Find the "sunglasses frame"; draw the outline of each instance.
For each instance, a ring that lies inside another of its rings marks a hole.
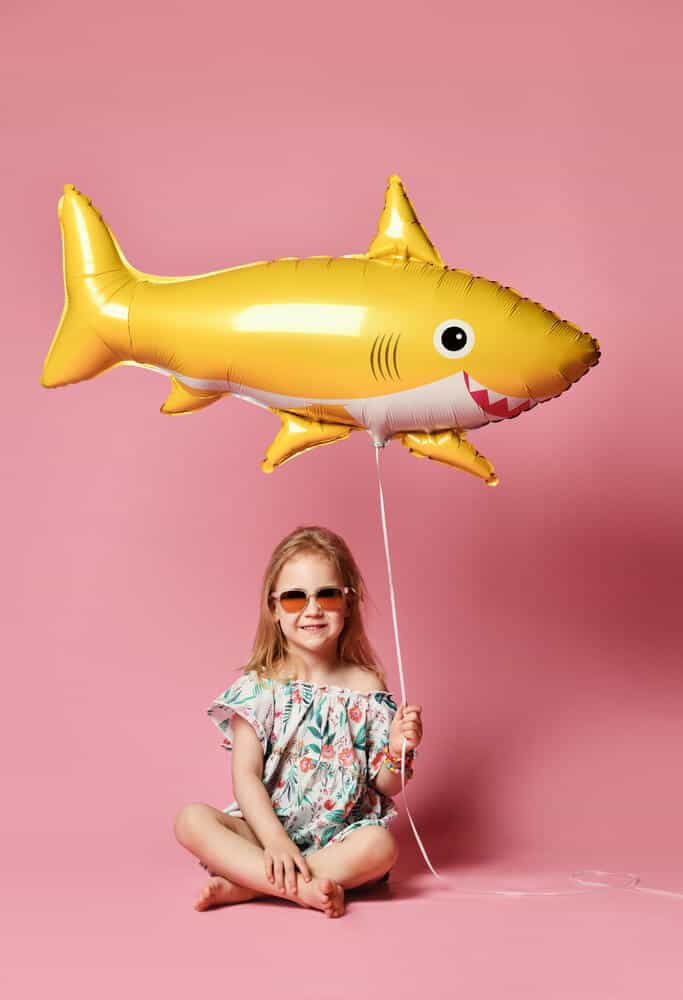
[[[345,587],[319,587],[316,591],[308,592],[303,588],[290,588],[279,593],[271,592],[270,597],[278,602],[282,610],[288,614],[298,614],[307,609],[311,597],[314,597],[316,603],[321,610],[327,610],[318,603],[318,595],[321,591],[328,590],[339,590],[345,598],[350,593],[354,592],[352,587]],[[281,599],[283,594],[291,593],[293,591],[301,591],[305,596],[305,602],[302,608],[297,611],[288,611],[282,606]],[[341,606],[340,608],[335,610],[341,610]]]

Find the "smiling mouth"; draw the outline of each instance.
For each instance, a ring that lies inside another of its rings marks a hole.
[[[498,418],[512,418],[534,406],[536,401],[523,397],[512,397],[494,391],[480,384],[463,370],[465,383],[470,395],[477,405],[489,415]]]

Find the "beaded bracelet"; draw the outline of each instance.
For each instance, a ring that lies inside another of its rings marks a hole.
[[[383,750],[384,756],[388,758],[395,763],[401,763],[401,755],[400,751],[397,755],[393,755],[390,750],[390,746],[388,742],[384,746]],[[406,751],[406,761],[410,761],[417,757],[418,753],[416,749],[410,749]]]
[[[394,773],[401,774],[401,756],[396,757],[391,754],[389,744],[386,744],[383,751],[383,760],[385,768]],[[407,778],[413,778],[413,769],[411,765],[413,760],[417,752],[413,749],[406,752],[405,758],[406,762],[405,773]]]

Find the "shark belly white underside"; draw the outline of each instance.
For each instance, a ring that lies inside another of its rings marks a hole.
[[[368,430],[375,442],[383,443],[399,431],[431,431],[455,428],[464,430],[476,428],[497,420],[482,409],[472,397],[467,387],[462,371],[429,384],[379,396],[364,398],[339,398],[297,397],[275,393],[225,380],[194,378],[172,370],[150,365],[143,366],[168,376],[172,376],[190,388],[215,392],[227,393],[263,408],[285,410],[300,410],[308,407],[343,406],[352,419]]]

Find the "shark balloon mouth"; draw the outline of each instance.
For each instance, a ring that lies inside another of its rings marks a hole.
[[[512,418],[533,407],[537,401],[524,397],[513,397],[499,393],[480,384],[465,371],[463,371],[465,383],[470,395],[477,405],[488,415],[496,419]]]

